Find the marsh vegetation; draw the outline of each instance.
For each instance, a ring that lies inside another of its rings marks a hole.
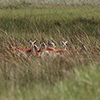
[[[94,48],[100,48],[100,6],[96,5],[86,4],[74,6],[74,5],[46,5],[41,6],[37,5],[23,3],[19,4],[8,4],[0,6],[0,99],[3,100],[34,100],[32,99],[39,100],[41,99],[46,100],[53,100],[57,99],[64,100],[66,99],[71,100],[99,100],[100,98],[100,59],[100,51],[94,52],[93,51]],[[37,46],[40,47],[40,41],[44,41],[47,45],[49,39],[53,40],[57,48],[62,48],[60,43],[61,39],[64,41],[67,39],[69,43],[66,50],[76,50],[81,47],[82,43],[86,46],[88,51],[83,52],[72,55],[58,56],[54,58],[48,56],[42,59],[41,57],[33,57],[29,59],[19,56],[11,50],[11,46],[17,46],[30,48],[29,40],[37,40]]]

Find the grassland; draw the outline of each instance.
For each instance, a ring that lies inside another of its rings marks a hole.
[[[100,70],[100,52],[95,53],[91,51],[96,47],[100,48],[100,7],[96,5],[81,5],[76,6],[72,5],[71,6],[57,5],[49,5],[41,6],[21,4],[10,4],[6,5],[0,6],[0,99],[3,100],[34,100],[32,99],[39,100],[41,99],[46,100],[56,100],[54,99],[63,100],[99,100],[100,98]],[[25,47],[30,47],[28,42],[31,38],[32,40],[37,39],[38,41],[37,45],[39,46],[39,43],[42,39],[47,45],[48,39],[52,39],[55,43],[58,48],[62,48],[60,44],[61,37],[63,41],[64,40],[68,39],[69,43],[67,50],[75,50],[81,47],[82,43],[88,48],[88,52],[84,52],[73,55],[67,55],[63,57],[58,56],[54,58],[48,56],[43,59],[41,57],[37,58],[33,58],[29,59],[17,56],[11,49],[10,47],[15,45]]]

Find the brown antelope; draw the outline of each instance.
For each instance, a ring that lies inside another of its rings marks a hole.
[[[21,54],[25,56],[23,57],[31,57],[34,51],[34,45],[36,44],[36,40],[33,42],[30,41],[31,44],[31,48],[23,47],[16,47],[18,46],[11,48],[18,53],[18,56],[22,55]],[[37,47],[37,46],[36,45],[36,47]]]
[[[43,51],[47,53],[51,56],[61,55],[66,54],[70,54],[72,52],[64,49],[55,49],[51,47],[47,47],[47,46],[44,42],[45,48]]]
[[[82,44],[82,47],[79,49],[75,51],[70,51],[74,54],[78,52],[80,53],[81,52],[88,51],[85,45]]]
[[[43,49],[44,53],[47,52],[45,53],[49,54],[49,56],[51,56],[55,57],[56,55],[63,54],[67,54],[69,52],[67,50],[61,49],[55,49],[52,47],[47,47],[47,46],[44,42],[45,47],[44,51]]]
[[[74,53],[81,52],[83,50],[87,51],[87,49],[82,43],[82,47],[79,49],[75,51],[71,50],[68,50],[66,51],[72,54],[76,54]],[[59,42],[62,44],[64,50],[66,50],[66,46],[68,45],[68,41],[66,39],[65,43],[64,41]]]
[[[58,48],[56,52],[60,53],[61,54],[75,54],[84,50],[87,51],[87,49],[83,44],[82,47],[79,49],[75,51],[71,50],[59,49]]]
[[[87,51],[87,48],[83,45],[81,46],[83,47],[75,51],[62,49],[55,49],[51,47],[48,47],[44,42],[40,42],[40,49],[37,49],[37,47],[35,44],[34,47],[34,55],[38,57],[41,56],[45,55],[43,56],[47,55],[55,57],[57,55],[61,55],[70,54],[74,54],[78,52],[82,52],[80,51],[85,50]],[[32,40],[31,43],[32,44]],[[34,45],[34,41],[33,43]]]
[[[67,50],[66,49],[67,44],[68,46],[68,41],[66,40],[65,42],[61,40],[60,44],[61,43],[63,47],[63,49]]]
[[[47,47],[47,46],[44,42],[40,42],[40,48],[41,49],[37,50],[34,51],[37,56],[45,57],[45,56],[49,55],[49,56],[53,55],[56,49],[55,49],[51,47]],[[35,48],[35,47],[34,46],[34,48]]]
[[[40,50],[39,48],[38,50],[36,45],[33,45],[34,50],[34,54],[33,52],[34,56],[39,57],[40,57],[44,51],[45,47],[45,46],[44,42],[40,42]]]
[[[54,46],[48,47],[44,42],[40,42],[40,45],[42,46],[43,44],[43,49],[41,50],[41,47],[40,48],[38,51],[34,45],[34,52],[38,57],[40,54],[44,55],[55,56],[58,54],[62,55],[63,54],[68,54],[70,52],[68,50],[60,49],[56,49],[52,47]],[[43,52],[41,54],[41,51]],[[50,42],[49,44],[51,44]],[[42,44],[42,45],[41,45],[41,44]]]

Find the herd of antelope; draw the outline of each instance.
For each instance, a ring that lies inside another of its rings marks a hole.
[[[72,54],[73,55],[79,52],[86,51],[88,51],[86,47],[83,45],[82,46],[80,49],[76,50],[66,50],[66,46],[68,45],[68,41],[66,39],[65,43],[64,41],[60,41],[61,45],[62,45],[63,49],[56,49],[56,47],[53,41],[48,41],[48,45],[50,46],[47,46],[44,42],[40,42],[40,48],[37,47],[36,43],[37,41],[36,40],[32,42],[30,39],[29,43],[31,44],[31,48],[23,47],[19,47],[17,46],[12,48],[13,50],[17,52],[18,56],[24,55],[24,57],[33,57],[31,56],[38,57],[43,57],[48,55],[49,56],[56,57],[54,56],[61,55],[65,55]],[[100,52],[100,49],[98,48],[96,48],[91,51],[95,52]]]

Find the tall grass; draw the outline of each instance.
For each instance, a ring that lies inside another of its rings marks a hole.
[[[99,6],[92,5],[74,6],[48,6],[42,7],[25,5],[21,5],[17,4],[19,5],[4,6],[0,8],[0,65],[0,99],[8,99],[12,100],[19,99],[33,99],[56,99],[70,99],[68,100],[74,99],[78,100],[83,99],[89,99],[87,100],[95,99],[99,100],[100,96],[99,95],[100,91],[99,84],[100,57],[100,52],[95,53],[91,51],[96,47],[100,48],[100,13]],[[72,55],[58,56],[54,58],[49,56],[43,58],[39,57],[40,58],[33,57],[30,59],[18,56],[15,52],[11,50],[11,46],[31,47],[28,42],[31,38],[32,40],[36,39],[38,40],[37,44],[39,47],[39,41],[43,41],[47,44],[48,40],[51,39],[54,41],[58,48],[62,48],[60,42],[61,39],[65,41],[67,37],[69,44],[67,48],[69,50],[75,50],[80,48],[83,43],[87,47],[88,51],[83,52]],[[58,94],[58,96],[55,95]]]

